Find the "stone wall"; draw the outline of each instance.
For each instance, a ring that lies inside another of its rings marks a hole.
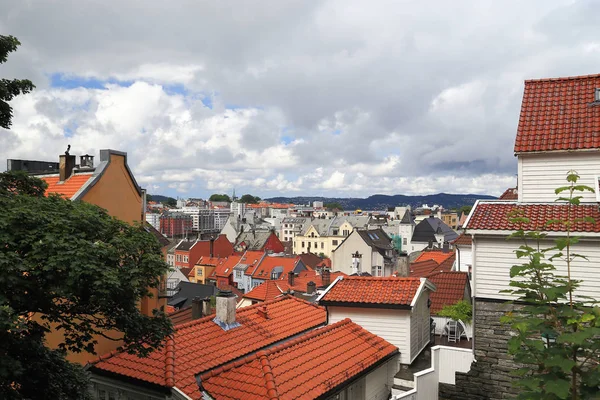
[[[511,398],[519,392],[510,384],[515,378],[508,373],[518,366],[512,361],[512,357],[508,355],[507,342],[511,335],[509,327],[500,322],[500,318],[508,311],[518,309],[519,306],[488,302],[475,301],[475,312],[474,336],[475,344],[475,357],[477,361],[472,363],[471,370],[467,373],[456,373],[456,385],[440,384],[439,399],[446,400],[462,400],[466,399],[479,400],[491,400]]]

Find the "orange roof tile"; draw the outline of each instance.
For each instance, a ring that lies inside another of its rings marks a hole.
[[[243,297],[254,300],[265,301],[274,299],[289,291],[301,292],[302,293],[306,292],[308,283],[312,281],[314,282],[317,288],[324,286],[322,276],[315,271],[309,270],[311,271],[301,271],[294,279],[293,285],[289,285],[288,275],[282,275],[279,280],[268,280],[243,295]],[[347,276],[347,274],[340,272],[333,273],[330,273],[330,282],[332,282],[339,276]]]
[[[289,285],[285,282],[272,280],[269,280],[257,286],[242,296],[246,298],[254,300],[265,301],[275,299],[281,296],[285,293],[290,289]]]
[[[172,312],[168,314],[168,315],[171,320],[173,325],[179,325],[179,324],[188,322],[192,320],[192,306],[188,306],[177,311]]]
[[[233,273],[233,269],[238,263],[241,258],[242,257],[233,255],[228,257],[221,259],[216,266],[214,271],[211,277],[213,274],[218,277],[229,277]]]
[[[514,149],[515,153],[542,151],[596,149],[600,148],[600,136],[597,129],[600,124],[600,108],[595,100],[595,90],[600,87],[600,75],[594,75],[547,79],[531,80],[525,81],[525,85],[515,145]]]
[[[165,339],[165,346],[153,352],[145,359],[124,352],[112,353],[93,362],[91,369],[106,371],[129,378],[134,378],[166,387],[176,387],[195,400],[202,398],[194,376],[254,352],[272,344],[314,328],[326,323],[326,313],[323,308],[293,297],[286,296],[280,299],[237,310],[237,320],[241,326],[225,331],[213,321],[214,315],[175,326],[175,331],[171,339]],[[266,306],[267,319],[258,311]]]
[[[237,362],[231,363],[224,367],[202,374],[200,380],[203,389],[217,400],[247,399],[251,400],[266,399],[312,399],[333,394],[342,385],[373,366],[383,363],[398,353],[398,349],[387,341],[369,332],[347,318],[334,324],[315,330],[296,339],[255,354]]]
[[[472,245],[472,239],[471,235],[466,234],[462,233],[459,237],[452,242],[450,242],[454,245],[464,246],[467,247]]]
[[[523,229],[530,232],[535,230],[557,232],[565,232],[565,226],[561,224],[545,225],[548,220],[566,220],[570,214],[570,218],[573,223],[571,227],[573,232],[600,232],[600,212],[597,205],[580,205],[576,206],[563,204],[531,204],[497,203],[478,203],[472,212],[467,228],[481,230],[514,230]],[[529,218],[529,223],[520,225],[511,223],[508,216],[514,212],[519,212],[521,217]],[[596,223],[583,222],[583,217],[592,217]]]
[[[435,260],[430,259],[428,260],[418,261],[410,264],[410,277],[426,277],[430,274],[434,272],[439,270],[440,266]]]
[[[283,271],[281,276],[287,276],[287,273],[294,270],[298,261],[298,257],[287,257],[267,256],[263,258],[263,259],[255,270],[253,274],[252,273],[253,278],[262,279],[270,279],[272,270],[276,267],[282,267]]]
[[[443,271],[445,272],[437,272],[426,277],[436,286],[436,291],[431,293],[430,292],[431,305],[430,310],[431,314],[436,314],[442,309],[444,305],[451,305],[455,304],[459,301],[465,299],[465,294],[468,289],[468,273],[455,271],[451,272]]]
[[[58,194],[70,200],[93,175],[89,172],[84,174],[75,174],[60,184],[58,175],[46,176],[39,176],[39,178],[45,181],[48,185],[46,192],[46,195],[53,194]]]
[[[391,306],[400,306],[403,308],[410,305],[421,283],[420,278],[412,277],[368,277],[348,276],[341,279],[321,298],[320,303],[325,304],[339,303],[358,304],[377,304]]]
[[[425,251],[417,257],[414,261],[415,262],[423,261],[428,260],[434,260],[439,264],[441,264],[449,258],[453,256],[454,254],[453,252],[449,252],[437,251],[433,250],[435,251]]]
[[[196,263],[196,265],[207,266],[215,266],[220,262],[221,258],[217,257],[210,257],[202,256]]]
[[[517,188],[509,188],[498,198],[501,200],[518,200],[518,193]]]

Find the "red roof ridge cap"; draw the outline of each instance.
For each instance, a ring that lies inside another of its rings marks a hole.
[[[588,74],[590,75],[568,76],[549,78],[527,79],[526,78],[525,83],[550,82],[557,81],[568,81],[572,80],[585,79],[596,78],[600,77],[600,74]]]
[[[259,355],[258,357],[261,365],[261,369],[263,376],[265,380],[267,392],[267,397],[271,400],[275,400],[279,399],[279,395],[277,391],[277,387],[274,378],[274,374],[271,365],[269,361],[268,355],[265,351],[265,353]]]
[[[172,335],[167,338],[165,353],[165,382],[168,387],[175,387],[175,366],[174,368],[175,360],[175,345],[173,336]]]

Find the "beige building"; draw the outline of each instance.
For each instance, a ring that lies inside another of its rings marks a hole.
[[[344,239],[350,235],[354,228],[367,228],[370,218],[369,216],[343,216],[330,219],[315,219],[305,225],[304,231],[300,234],[295,235],[293,242],[293,250],[294,254],[300,254],[310,252],[315,254],[319,254],[323,253],[326,257],[331,258],[333,252],[341,243]]]

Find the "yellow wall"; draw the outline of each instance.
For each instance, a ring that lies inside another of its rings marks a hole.
[[[125,156],[114,154],[110,154],[110,162],[97,183],[83,196],[83,200],[90,203],[95,204],[107,210],[110,215],[129,223],[136,221],[140,222],[142,210],[142,199],[135,186],[125,166]]]
[[[195,273],[195,277],[194,278],[196,283],[207,284],[206,280],[209,275],[214,271],[215,267],[213,266],[199,265],[197,264],[194,269]]]

